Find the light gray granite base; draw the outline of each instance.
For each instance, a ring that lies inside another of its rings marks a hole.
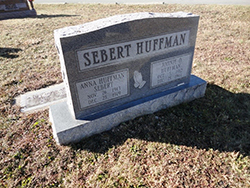
[[[53,134],[55,139],[58,144],[67,144],[80,141],[83,138],[109,130],[115,126],[119,125],[120,123],[128,120],[133,119],[139,116],[147,114],[151,114],[162,109],[177,105],[181,103],[190,101],[204,96],[206,88],[207,83],[203,80],[193,75],[192,75],[189,83],[187,87],[180,89],[174,89],[173,92],[169,93],[165,95],[154,99],[123,110],[117,112],[91,121],[83,120],[78,120],[74,119],[68,108],[66,101],[50,106],[50,120],[52,123]]]

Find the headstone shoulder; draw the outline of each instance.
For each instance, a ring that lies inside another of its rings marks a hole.
[[[84,33],[91,32],[107,27],[124,23],[132,21],[147,19],[152,18],[185,18],[198,17],[200,16],[190,13],[183,12],[167,13],[155,13],[145,12],[141,12],[139,13],[133,13],[129,14],[115,15],[110,17],[104,18],[90,22],[79,25],[66,27],[64,28],[57,29],[54,31],[55,37],[59,37],[60,38],[74,36]]]

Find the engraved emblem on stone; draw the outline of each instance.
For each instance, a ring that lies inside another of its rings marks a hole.
[[[145,85],[146,81],[143,80],[142,75],[140,72],[136,71],[134,73],[133,79],[134,77],[134,83],[135,81],[134,86],[135,88],[139,88],[140,89]]]

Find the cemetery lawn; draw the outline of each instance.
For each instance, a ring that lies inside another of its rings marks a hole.
[[[218,187],[222,188],[237,187],[250,187],[250,47],[250,6],[189,5],[96,5],[64,4],[62,5],[36,5],[38,16],[34,18],[0,20],[0,27],[0,144],[0,187],[158,187]],[[62,82],[59,59],[54,45],[53,30],[64,27],[83,23],[117,14],[140,12],[172,12],[181,11],[190,12],[200,15],[200,20],[193,65],[193,73],[208,82],[206,94],[203,98],[152,114],[143,116],[123,123],[109,131],[83,140],[79,143],[66,146],[58,146],[53,139],[48,109],[28,114],[21,113],[19,108],[15,103],[15,97],[28,92]]]

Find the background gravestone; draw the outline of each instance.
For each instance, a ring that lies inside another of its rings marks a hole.
[[[206,81],[191,75],[191,71],[197,31],[198,27],[199,16],[181,12],[169,14],[155,13],[139,13],[120,15],[95,21],[81,25],[64,28],[55,31],[55,39],[60,58],[62,72],[67,94],[67,103],[60,103],[50,107],[50,115],[54,136],[59,143],[65,143],[77,141],[83,137],[109,129],[122,122],[136,117],[143,114],[152,113],[158,110],[192,100],[204,95],[206,86]]]
[[[36,16],[36,11],[34,10],[30,10],[27,0],[0,0],[0,19],[17,18],[25,17]]]

